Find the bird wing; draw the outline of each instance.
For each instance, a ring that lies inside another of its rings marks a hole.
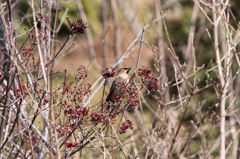
[[[108,95],[106,99],[106,102],[110,101],[112,98],[114,94],[115,88],[114,90],[114,86],[116,82],[115,79],[112,84]]]

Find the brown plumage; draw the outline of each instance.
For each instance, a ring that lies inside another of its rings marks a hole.
[[[118,70],[118,72],[117,76],[113,82],[111,86],[110,91],[106,99],[106,102],[110,101],[113,102],[115,101],[123,95],[123,84],[127,84],[129,80],[129,76],[128,74],[131,68],[122,68]]]

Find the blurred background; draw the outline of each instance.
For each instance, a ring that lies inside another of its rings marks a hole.
[[[157,18],[156,1],[152,0],[118,0],[114,1],[108,0],[61,0],[59,1],[53,1],[55,8],[53,8],[52,16],[55,18],[55,12],[58,7],[58,12],[57,23],[59,24],[57,37],[62,40],[57,41],[60,47],[70,33],[68,24],[65,18],[68,17],[73,21],[82,18],[88,27],[86,34],[77,36],[73,39],[74,43],[64,49],[64,52],[58,60],[55,69],[60,70],[66,69],[71,70],[77,69],[80,64],[89,65],[90,69],[95,67],[91,65],[95,59],[99,70],[103,69],[112,65],[124,52],[129,45],[140,31],[142,27]],[[199,66],[203,64],[208,64],[213,55],[213,47],[206,32],[206,28],[212,29],[202,13],[198,10],[195,18],[192,17],[194,6],[193,0],[162,0],[161,3],[170,36],[176,52],[180,60],[184,61],[186,49],[188,42],[189,33],[191,28],[191,22],[194,22],[195,26],[196,38],[193,42],[197,45],[196,50],[197,62]],[[16,0],[12,2],[14,10],[13,16],[17,19],[16,27],[21,29],[20,34],[31,28],[33,23],[32,16],[32,12],[30,4],[27,0]],[[143,46],[143,51],[141,65],[146,65],[151,66],[156,56],[156,52],[158,40],[158,34],[156,34],[157,24],[153,23],[146,31],[144,36],[145,42]],[[235,22],[239,20],[240,12],[239,14],[240,1],[236,0],[230,0],[232,14],[234,15],[235,19],[232,23],[236,26]],[[135,48],[128,59],[122,63],[122,65],[135,66],[137,52],[139,48]],[[35,5],[44,8],[47,3],[41,3],[36,1]],[[41,9],[36,7],[36,11],[40,13]]]

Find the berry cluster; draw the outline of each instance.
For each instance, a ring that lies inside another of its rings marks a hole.
[[[121,126],[119,132],[119,134],[123,134],[126,133],[126,132],[128,128],[133,129],[133,125],[132,121],[128,120],[124,122],[121,124]]]
[[[106,68],[104,72],[103,71],[102,76],[106,79],[107,78],[114,77],[116,73],[115,70],[116,69],[112,69]]]
[[[41,20],[45,21],[47,18],[46,14],[45,16],[40,13],[37,13],[38,17],[37,16],[38,21],[43,21]]]
[[[73,86],[73,82],[65,83],[63,87],[63,90],[61,94],[65,96],[67,99],[66,103],[69,102],[74,102],[75,104],[79,103],[78,104],[82,105],[83,97],[91,92],[90,88],[91,86],[91,85],[87,83],[86,85],[84,82],[84,80],[87,76],[87,72],[85,72],[86,67],[81,67],[81,69],[78,69],[78,74],[76,78],[74,78],[78,81],[82,80],[79,84],[78,86]]]
[[[135,85],[133,83],[131,86],[127,87],[127,95],[128,93],[127,100],[127,108],[128,110],[132,110],[136,108],[137,107],[139,107],[139,103],[137,89]]]
[[[75,22],[71,22],[70,18],[66,17],[68,18],[66,18],[72,32],[73,33],[78,33],[83,34],[87,27],[87,26],[83,21],[82,19],[79,19]]]
[[[46,97],[43,101],[43,105],[45,105],[49,102],[47,98]]]
[[[65,108],[64,113],[70,120],[77,119],[81,119],[86,116],[88,115],[88,109],[84,107],[82,107],[78,105],[72,106],[73,105],[69,105]]]
[[[93,112],[91,115],[91,121],[95,123],[95,124],[102,123],[104,125],[108,125],[109,123],[113,124],[115,121],[115,115],[110,114],[106,112]]]
[[[78,143],[74,142],[68,142],[64,145],[66,145],[66,148],[71,148],[76,147]]]
[[[83,80],[88,77],[88,73],[86,67],[82,65],[78,68],[77,73],[77,77],[74,79],[79,80]]]
[[[91,121],[93,121],[95,123],[99,123],[104,121],[105,120],[105,116],[104,113],[100,112],[93,112],[91,115]]]
[[[52,102],[56,104],[58,110],[59,109],[60,110],[58,114],[56,114],[57,123],[58,123],[57,129],[59,136],[68,137],[71,132],[72,134],[72,131],[79,130],[89,123],[89,109],[83,106],[84,105],[83,101],[84,97],[88,94],[90,94],[91,90],[90,89],[91,85],[85,82],[85,80],[87,77],[87,71],[86,67],[82,66],[80,66],[78,70],[77,75],[75,78],[76,82],[64,82],[63,86],[59,89],[61,95],[58,96],[57,94],[53,96],[53,100]],[[63,116],[61,115],[62,113],[60,112],[63,112]]]
[[[159,84],[158,86],[159,80],[152,72],[149,68],[142,68],[144,69],[139,69],[137,73],[139,77],[140,76],[141,77],[141,81],[146,87],[150,92],[150,93],[154,93],[155,92],[159,89]]]

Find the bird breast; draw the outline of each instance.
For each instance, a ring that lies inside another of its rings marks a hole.
[[[126,79],[128,82],[129,78],[129,75],[127,74],[120,74],[119,77],[120,79],[125,81]]]

